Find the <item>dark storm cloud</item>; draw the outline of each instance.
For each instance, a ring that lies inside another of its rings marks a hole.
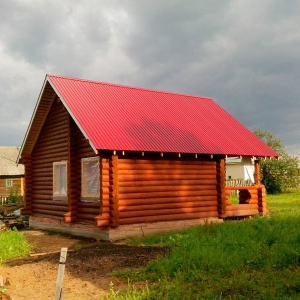
[[[300,92],[299,81],[300,32],[298,19],[300,11],[300,1],[285,2],[278,0],[248,1],[167,1],[141,1],[135,0],[115,1],[83,1],[75,0],[57,1],[18,0],[11,1],[5,0],[0,2],[0,68],[4,71],[0,75],[0,110],[10,116],[0,123],[0,136],[2,144],[21,143],[46,72],[157,89],[208,96],[213,98],[249,128],[260,128],[274,132],[284,143],[292,154],[300,154],[299,145],[300,136],[299,123],[300,102],[298,96]],[[14,117],[19,130],[14,131],[14,140],[4,133]]]

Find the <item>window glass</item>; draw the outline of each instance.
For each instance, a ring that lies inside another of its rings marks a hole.
[[[98,157],[94,157],[92,158],[86,158],[82,159],[82,197],[85,198],[95,198],[99,196],[100,185],[99,182],[99,159]]]
[[[8,188],[13,187],[13,179],[6,179],[5,182],[5,187]]]
[[[66,196],[67,194],[67,163],[65,162],[57,162],[53,163],[53,192],[54,196]]]

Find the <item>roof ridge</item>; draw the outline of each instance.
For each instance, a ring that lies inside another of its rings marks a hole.
[[[59,75],[47,74],[47,77],[53,77],[57,78],[66,79],[83,82],[105,85],[123,88],[130,89],[145,91],[163,94],[168,94],[181,96],[188,97],[204,99],[214,101],[212,98],[204,96],[200,96],[188,94],[186,94],[178,92],[173,92],[161,90],[157,90],[149,88],[144,88],[132,86],[125,85],[121,84],[117,84],[106,82],[99,81],[86,79],[72,77],[64,76]]]

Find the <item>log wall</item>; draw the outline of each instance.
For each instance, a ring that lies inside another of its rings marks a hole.
[[[74,204],[73,215],[76,215],[76,221],[84,223],[94,223],[97,216],[101,218],[100,204],[100,199],[93,201],[89,202],[81,201],[81,158],[95,157],[96,155],[94,151],[91,147],[88,141],[84,136],[73,120],[71,123],[71,138],[73,138],[70,157],[72,169],[71,184],[71,195],[72,206]],[[101,169],[101,162],[100,167]]]
[[[62,219],[64,215],[68,210],[68,203],[67,198],[63,200],[53,200],[53,162],[58,162],[64,160],[68,160],[68,154],[69,140],[68,131],[70,119],[69,115],[67,111],[57,98],[53,103],[42,129],[40,133],[30,159],[24,161],[26,176],[26,206],[30,207],[32,215],[37,216],[52,217]]]
[[[212,161],[204,161],[196,160],[192,161],[178,160],[155,160],[119,159],[116,164],[116,160],[110,164],[110,172],[111,176],[110,187],[110,207],[114,209],[118,208],[117,224],[114,224],[116,215],[111,212],[111,224],[115,226],[119,225],[146,222],[192,219],[199,218],[218,217],[218,205],[216,185],[217,185],[216,170],[216,162]],[[113,184],[118,185],[117,191],[118,199],[114,198],[116,191],[116,187],[111,188]],[[117,172],[118,183],[113,182]]]

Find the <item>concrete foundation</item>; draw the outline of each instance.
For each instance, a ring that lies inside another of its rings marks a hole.
[[[169,221],[163,222],[143,223],[127,225],[123,225],[113,228],[105,227],[107,228],[96,227],[91,224],[85,224],[75,223],[67,224],[61,221],[48,218],[34,217],[29,217],[29,224],[30,228],[62,233],[89,238],[105,241],[117,241],[135,237],[137,238],[156,234],[175,231],[194,226],[199,226],[214,223],[220,223],[224,221],[221,219],[215,218],[197,219],[189,220]]]

